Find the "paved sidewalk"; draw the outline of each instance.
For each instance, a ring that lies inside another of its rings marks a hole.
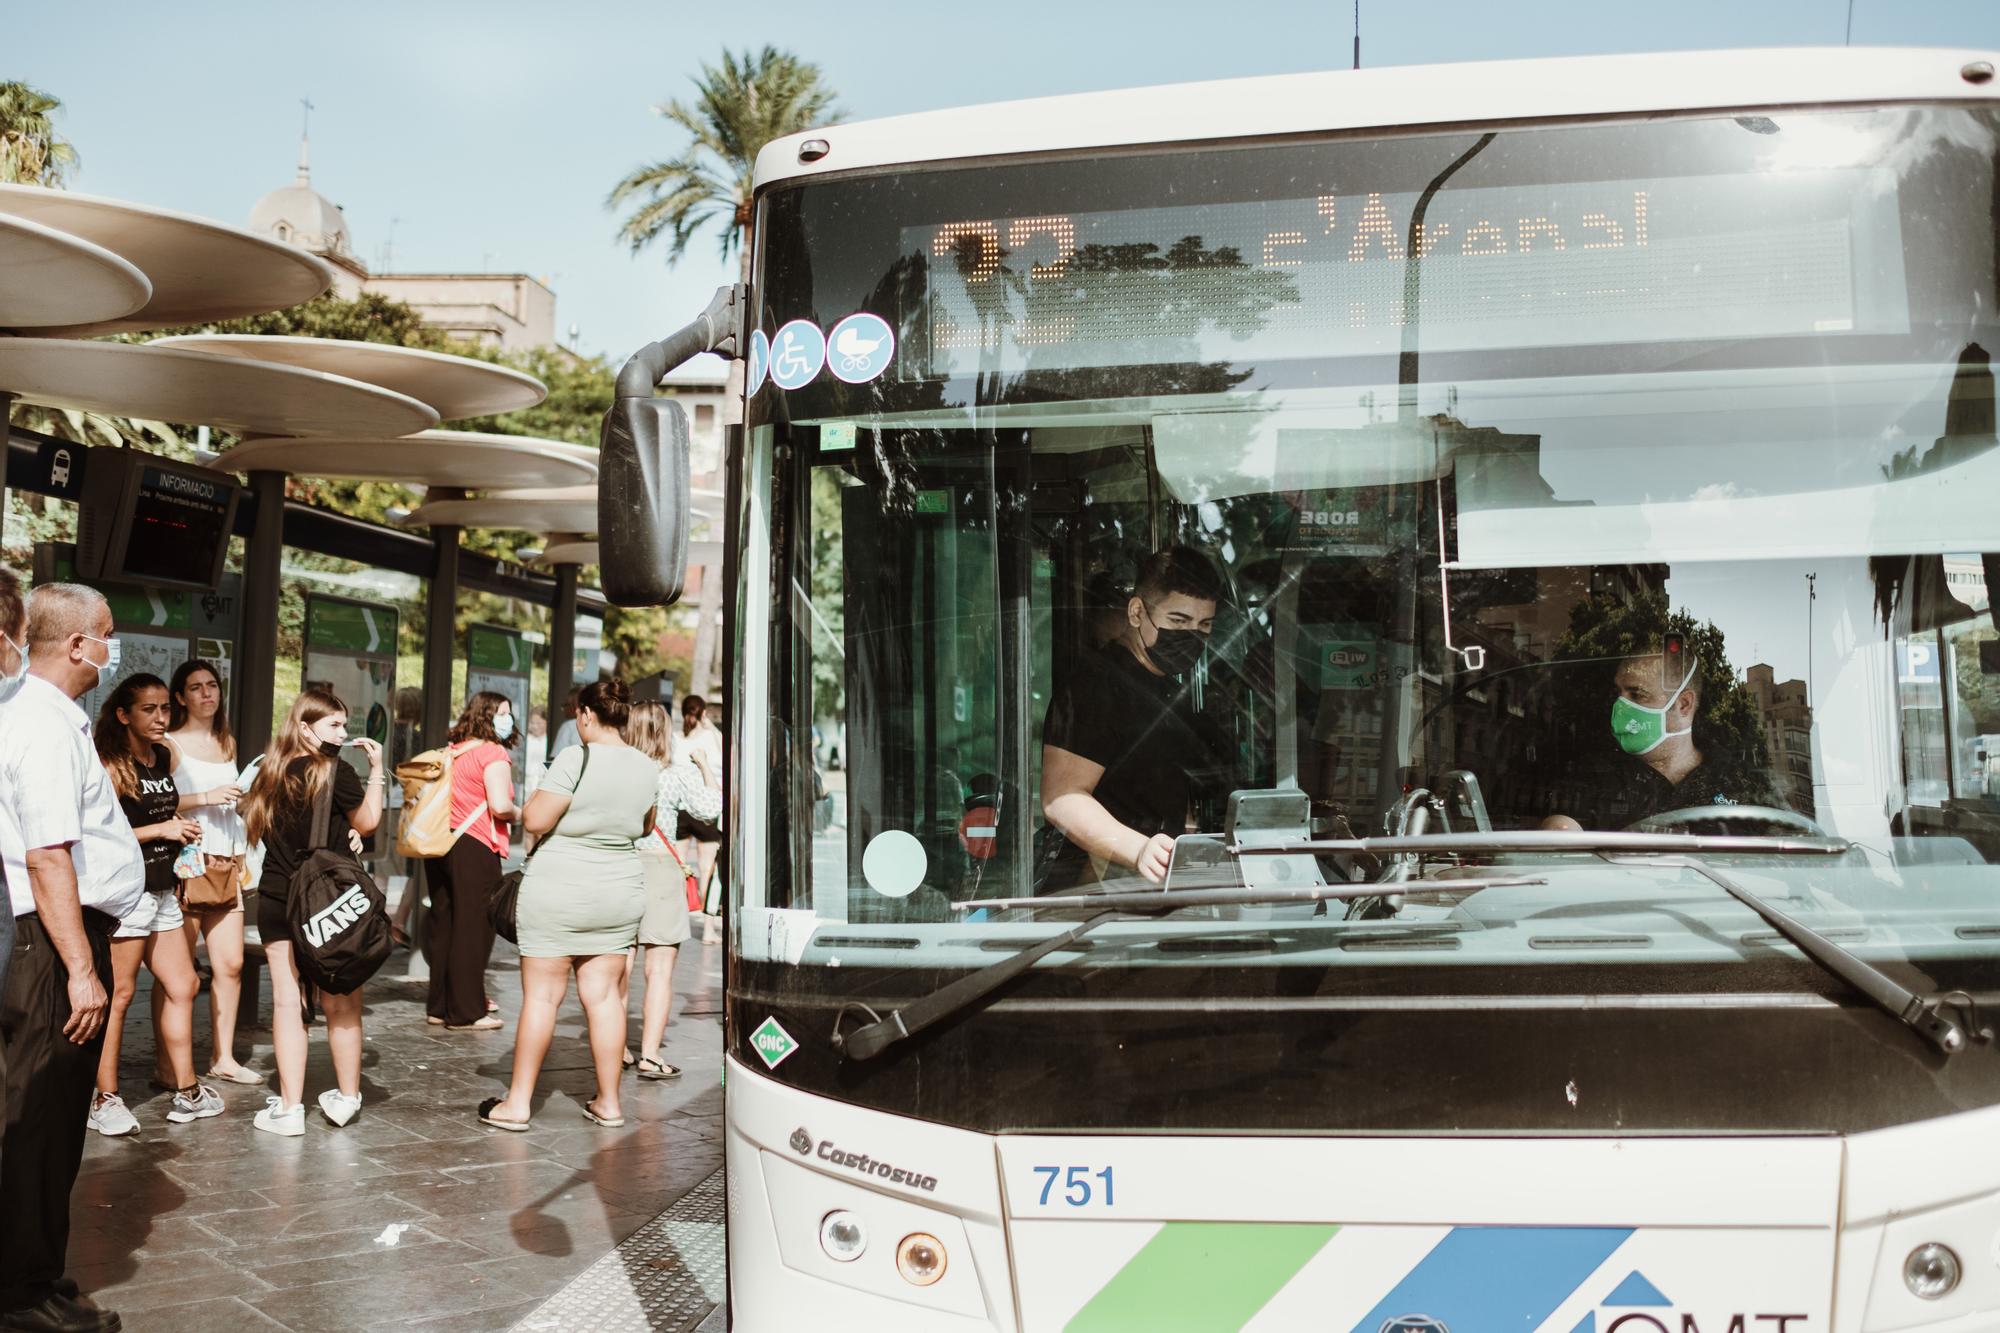
[[[129,1020],[121,1070],[122,1091],[143,1126],[138,1135],[113,1141],[92,1134],[72,1210],[71,1276],[134,1331],[445,1329],[465,1333],[511,1328],[716,1172],[721,1164],[720,946],[694,941],[681,950],[674,1021],[664,1053],[685,1075],[664,1083],[626,1081],[624,1129],[607,1131],[582,1120],[578,1107],[594,1088],[573,989],[541,1080],[533,1130],[516,1135],[478,1124],[476,1102],[504,1089],[520,987],[514,950],[500,943],[487,985],[510,1024],[500,1032],[451,1034],[423,1022],[423,982],[402,978],[407,956],[399,952],[366,991],[363,1111],[348,1127],[336,1129],[319,1116],[313,1099],[333,1082],[321,1025],[312,1029],[305,1138],[279,1139],[251,1128],[267,1089],[225,1086],[226,1115],[182,1126],[165,1122],[166,1095],[148,1088],[153,1055],[144,978]],[[238,1045],[253,1068],[272,1069],[267,981],[258,1024]],[[639,993],[634,989],[631,1035],[637,1043]],[[197,1008],[197,1033],[206,1032],[206,997]]]

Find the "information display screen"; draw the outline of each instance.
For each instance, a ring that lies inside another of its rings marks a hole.
[[[235,492],[228,484],[150,466],[142,467],[132,501],[121,576],[142,580],[208,586],[214,581],[217,550],[227,542]]]
[[[1895,172],[1878,167],[1744,174],[1651,177],[1437,190],[1418,211],[1422,193],[1354,189],[1297,197],[1132,210],[941,220],[901,229],[901,250],[924,261],[923,310],[903,312],[907,330],[897,369],[902,379],[940,378],[994,368],[1266,361],[1395,353],[1413,324],[1425,352],[1909,331]]]

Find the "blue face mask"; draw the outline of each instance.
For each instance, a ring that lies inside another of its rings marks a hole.
[[[0,678],[0,703],[4,703],[18,693],[25,681],[29,668],[29,654],[26,642],[17,643],[4,635],[0,635],[8,645],[14,648],[17,654],[17,663],[13,673]]]
[[[85,634],[80,637],[105,644],[107,649],[107,660],[100,664],[93,664],[98,673],[98,682],[100,686],[109,681],[116,675],[120,664],[122,652],[122,643],[116,639],[104,639]]]
[[[503,742],[511,738],[514,731],[514,719],[510,713],[494,716],[492,724],[494,733],[497,739]]]

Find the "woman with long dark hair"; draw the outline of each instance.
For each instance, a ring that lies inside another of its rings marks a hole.
[[[559,753],[527,806],[523,820],[526,830],[542,839],[520,885],[517,918],[523,992],[510,1087],[505,1097],[488,1099],[478,1109],[483,1123],[515,1131],[527,1129],[537,1080],[573,970],[585,1012],[596,1077],[596,1097],[582,1104],[583,1117],[606,1128],[624,1125],[618,1091],[628,1024],[620,985],[646,903],[645,880],[634,842],[651,834],[658,765],[627,744],[622,734],[631,707],[628,687],[614,680],[586,685],[579,697],[576,721],[581,744]]]
[[[450,823],[458,835],[445,855],[426,862],[432,908],[426,935],[426,954],[431,970],[427,1009],[429,1022],[454,1030],[491,1030],[504,1026],[501,1018],[488,1012],[483,978],[495,939],[487,905],[500,880],[510,837],[505,826],[518,819],[508,747],[517,741],[510,700],[494,691],[472,693],[446,739],[453,757]]]
[[[303,1089],[307,1050],[300,979],[286,912],[292,876],[315,848],[310,846],[315,801],[331,788],[329,845],[346,842],[358,852],[361,838],[375,831],[382,817],[385,779],[381,746],[370,738],[347,738],[348,707],[331,692],[308,688],[299,695],[268,747],[242,805],[248,840],[264,845],[264,863],[257,894],[257,918],[271,977],[273,997],[272,1029],[280,1091],[254,1119],[257,1129],[288,1137],[304,1134]],[[318,993],[338,1087],[322,1092],[318,1104],[329,1123],[342,1127],[355,1117],[361,1105],[362,995],[359,987],[347,994]],[[339,756],[347,744],[362,750],[371,768],[365,785]]]
[[[226,1108],[219,1094],[196,1080],[192,1051],[192,1012],[199,984],[176,893],[176,862],[184,846],[200,837],[200,827],[177,813],[179,797],[173,778],[171,752],[164,743],[169,713],[167,682],[141,672],[123,679],[105,701],[93,731],[94,744],[142,851],[146,891],[138,908],[121,920],[111,941],[112,981],[105,1035],[88,1123],[100,1133],[113,1136],[135,1132],[139,1125],[119,1096],[118,1073],[122,1031],[142,962],[152,971],[161,1000],[156,1015],[156,1082],[173,1091],[165,1117],[176,1124],[218,1115]]]
[[[229,728],[220,670],[208,661],[193,658],[175,670],[169,688],[170,713],[167,742],[175,757],[174,779],[180,794],[179,814],[200,824],[204,866],[201,885],[183,885],[182,902],[190,948],[205,941],[212,975],[209,988],[212,1052],[206,1077],[238,1085],[261,1085],[264,1076],[239,1064],[233,1048],[244,962],[245,916],[241,884],[248,843],[238,805],[241,797],[235,740]]]

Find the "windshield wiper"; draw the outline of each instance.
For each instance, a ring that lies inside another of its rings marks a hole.
[[[1752,911],[1820,967],[1846,983],[1947,1056],[1965,1048],[1965,1029],[1945,1012],[1955,994],[1921,996],[1734,881],[1691,853],[1839,856],[1850,851],[1850,843],[1838,838],[1738,836],[1529,830],[1279,842],[1271,845],[1231,845],[1227,852],[1238,857],[1319,853],[1450,855],[1482,853],[1579,852],[1606,857],[1647,857],[1646,864],[1694,870]],[[851,1059],[866,1060],[981,1001],[1050,954],[1069,947],[1102,924],[1122,916],[1159,914],[1190,907],[1288,904],[1394,895],[1407,897],[1547,883],[1542,878],[1492,877],[1325,885],[1177,890],[1111,890],[1020,899],[958,901],[953,908],[1024,908],[1037,911],[1090,910],[1093,914],[1060,934],[1036,942],[849,1033],[834,1032],[833,1046]]]
[[[1033,898],[961,900],[951,904],[955,910],[1017,908],[1035,911],[1089,911],[1093,914],[1062,933],[1038,941],[950,983],[936,991],[848,1033],[834,1032],[832,1045],[848,1058],[864,1061],[979,1002],[1053,952],[1072,946],[1096,927],[1124,915],[1150,916],[1192,907],[1281,905],[1339,900],[1380,895],[1379,885],[1343,884],[1173,890],[1119,890],[1047,895]],[[1543,878],[1507,877],[1443,880],[1428,884],[1410,883],[1397,887],[1403,895],[1470,891],[1485,888],[1546,884]]]
[[[1587,852],[1609,858],[1631,856],[1672,858],[1643,863],[1694,870],[1756,914],[1815,963],[1872,1001],[1948,1057],[1966,1045],[1966,1030],[1944,1010],[1958,1003],[1957,993],[1920,995],[1736,882],[1693,853],[1748,853],[1835,856],[1850,851],[1850,843],[1836,838],[1699,835],[1532,830],[1289,842],[1273,847],[1239,845],[1229,850],[1238,856],[1310,852],[1450,854],[1505,852]],[[1376,892],[1408,893],[1407,885],[1378,885]]]

